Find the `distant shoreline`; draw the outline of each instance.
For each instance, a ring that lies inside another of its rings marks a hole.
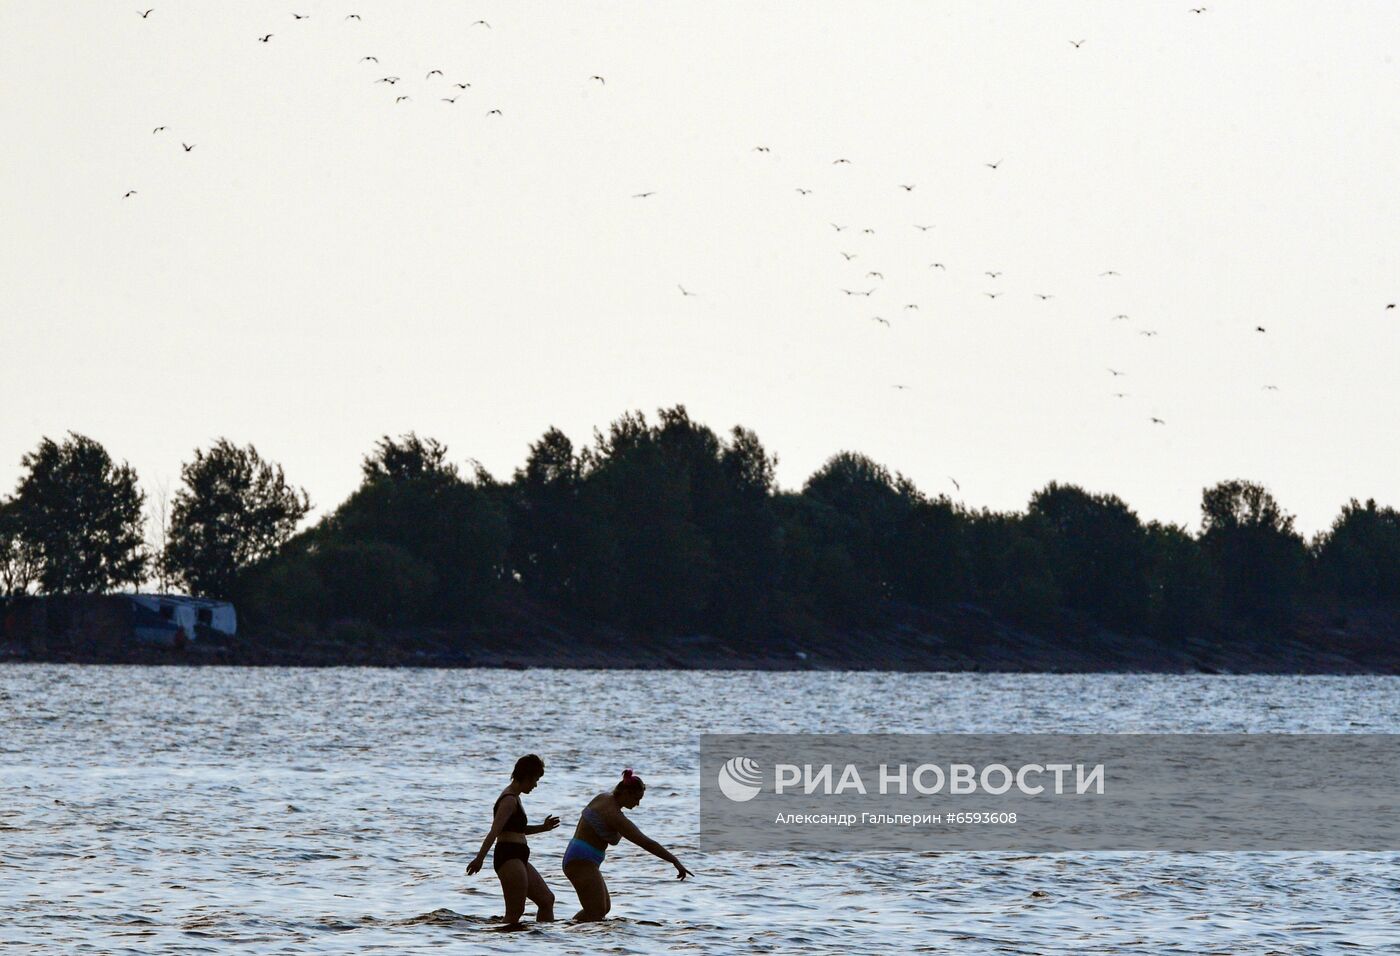
[[[860,671],[900,672],[1400,675],[1400,607],[1305,608],[1279,628],[1199,634],[1172,643],[1141,635],[1123,635],[1073,621],[1041,633],[1013,625],[976,606],[960,605],[932,612],[907,606],[893,610],[877,628],[816,632],[802,636],[767,636],[761,643],[705,634],[645,635],[568,623],[531,620],[493,629],[418,629],[390,632],[333,631],[321,637],[249,632],[224,642],[196,642],[182,650],[71,635],[28,646],[11,641],[0,644],[0,662],[197,666],[663,670]]]

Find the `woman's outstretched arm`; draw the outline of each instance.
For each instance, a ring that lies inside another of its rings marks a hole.
[[[672,864],[677,869],[677,878],[682,880],[694,874],[682,865],[672,853],[659,843],[646,835],[619,810],[609,815],[609,820],[620,835],[652,854]]]

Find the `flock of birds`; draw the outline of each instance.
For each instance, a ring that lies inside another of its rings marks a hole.
[[[464,80],[449,80],[442,69],[430,68],[424,73],[422,83],[427,95],[449,105],[455,105],[472,84]],[[866,288],[837,287],[844,297],[872,301],[886,281],[883,269],[862,267],[861,281],[848,284]],[[1004,271],[984,268],[979,275],[994,285],[981,294],[993,302],[1009,294],[999,287]],[[397,105],[412,100],[413,94],[396,92],[402,76],[390,74],[373,78],[370,82],[385,85],[394,91],[393,103]],[[852,226],[829,221],[833,237],[843,240]],[[845,248],[837,248],[844,263],[850,267],[861,254]],[[885,329],[894,328],[889,318],[877,314],[868,316],[870,322]],[[931,261],[926,268],[938,274],[946,274],[949,266],[942,261]],[[1029,294],[1043,304],[1056,297],[1053,292],[1034,291]],[[983,167],[995,174],[1001,169],[1004,159],[983,161]],[[917,183],[895,183],[891,186],[907,195],[915,192]],[[798,196],[805,198],[816,194],[816,189],[796,184],[793,188]],[[910,226],[922,234],[937,228],[933,224],[913,221]],[[1121,276],[1117,270],[1105,269],[1097,273],[1098,279],[1111,280]],[[470,29],[489,30],[493,27],[488,20],[478,19],[469,24]],[[681,296],[687,299],[700,297],[700,293],[676,283]],[[256,42],[267,44],[279,36],[273,31],[253,37]],[[658,195],[654,189],[631,194],[634,200],[646,200]],[[380,61],[374,54],[365,54],[358,63],[378,67]],[[581,81],[606,86],[606,77],[594,73]],[[831,159],[831,166],[851,166],[853,161],[845,156]],[[1128,374],[1121,369],[1110,367],[1105,369],[1114,381]],[[755,145],[750,152],[771,156],[773,151],[766,145]],[[1157,329],[1140,329],[1137,334],[1149,340],[1159,335]],[[310,14],[294,12],[290,14],[294,24],[311,19]],[[918,302],[906,302],[901,305],[900,312],[919,310]],[[363,18],[357,13],[347,13],[341,19],[346,22],[360,22]],[[1119,313],[1109,317],[1111,322],[1130,321],[1130,315]],[[1072,39],[1067,42],[1075,49],[1081,49],[1088,39]],[[180,141],[183,153],[191,153],[198,144]],[[1147,420],[1154,425],[1165,425],[1166,421],[1157,415],[1150,415]],[[150,19],[156,8],[135,11],[143,19]],[[485,111],[486,116],[503,116],[503,111],[498,106]],[[1190,7],[1189,12],[1196,15],[1207,14],[1208,7]],[[1114,399],[1128,399],[1130,392],[1116,391],[1110,393]],[[139,191],[133,187],[122,195],[123,200],[137,196]],[[867,225],[860,230],[860,236],[873,235],[876,231]],[[151,130],[152,136],[166,132],[168,127],[160,125]],[[892,388],[899,391],[909,390],[912,386],[895,383]],[[1267,327],[1254,325],[1255,334],[1267,334]],[[1277,385],[1264,384],[1263,391],[1278,392]],[[1395,310],[1397,303],[1386,303],[1385,310]],[[433,84],[443,84],[435,90]]]

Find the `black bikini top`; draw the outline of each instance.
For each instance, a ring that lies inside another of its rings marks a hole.
[[[503,832],[512,832],[523,833],[527,824],[527,816],[517,796],[517,804],[515,809],[504,825]],[[502,793],[493,804],[493,817],[502,799],[510,795]]]

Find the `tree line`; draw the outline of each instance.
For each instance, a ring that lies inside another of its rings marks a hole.
[[[0,596],[97,592],[132,588],[158,578],[196,595],[236,600],[247,624],[317,633],[349,623],[376,633],[416,627],[488,624],[520,601],[535,602],[574,618],[640,633],[712,632],[757,641],[814,628],[872,626],[893,606],[975,605],[1031,627],[1050,627],[1069,618],[1170,640],[1230,622],[1272,623],[1288,618],[1302,599],[1392,603],[1400,598],[1400,517],[1394,509],[1351,499],[1329,528],[1307,541],[1266,487],[1244,480],[1226,480],[1202,492],[1200,531],[1141,518],[1117,496],[1053,482],[1033,494],[1024,512],[979,511],[921,491],[908,479],[856,452],[835,453],[796,491],[776,486],[776,459],[748,428],[717,434],[676,405],[650,420],[639,411],[624,414],[581,449],[556,428],[544,432],[508,481],[452,463],[445,445],[413,433],[380,439],[363,459],[361,484],[338,508],[299,531],[312,506],[307,495],[254,449],[221,439],[186,463],[156,546],[148,543],[146,501],[133,470],[86,436],[45,439],[21,460],[23,473],[13,494],[0,500]]]

